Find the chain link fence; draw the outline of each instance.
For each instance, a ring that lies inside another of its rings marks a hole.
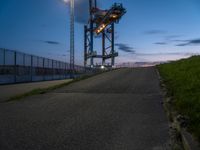
[[[20,83],[25,82],[43,81],[54,80],[65,79],[70,78],[70,64],[68,63],[63,62],[46,58],[27,54],[15,51],[4,49],[0,49],[0,84]],[[75,69],[74,74],[75,77],[80,76],[84,74],[89,74],[94,72],[96,70],[94,70],[90,68],[85,68],[82,66],[75,65]]]

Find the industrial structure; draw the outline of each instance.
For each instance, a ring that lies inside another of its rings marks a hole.
[[[118,52],[115,51],[115,24],[118,23],[122,16],[126,13],[126,9],[124,8],[122,4],[115,3],[109,10],[102,10],[97,7],[97,3],[96,0],[89,0],[89,19],[88,24],[84,26],[84,66],[93,68],[94,67],[107,67],[109,68],[114,66],[115,64],[115,56],[116,58],[118,56]],[[102,39],[102,53],[97,55],[97,51],[94,50],[94,40],[95,36],[101,37]],[[94,64],[94,59],[101,59],[101,64]],[[111,60],[111,62],[106,64],[106,60]]]

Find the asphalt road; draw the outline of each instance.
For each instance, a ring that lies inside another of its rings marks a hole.
[[[163,100],[158,78],[155,68],[139,68],[137,69],[122,69],[109,72],[78,82],[46,94],[29,97],[17,102],[4,103],[0,104],[0,150],[59,150],[164,150],[168,149],[169,138],[167,118],[165,114],[161,103]]]

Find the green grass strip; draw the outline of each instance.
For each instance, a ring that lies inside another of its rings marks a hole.
[[[98,72],[97,74],[91,75],[85,75],[81,77],[75,79],[71,81],[57,85],[46,88],[41,88],[35,89],[29,92],[23,94],[17,95],[8,99],[7,102],[15,101],[20,100],[27,97],[35,95],[44,94],[48,92],[52,91],[56,89],[64,87],[76,82],[87,79],[94,76],[99,74]]]
[[[158,67],[159,72],[165,83],[168,91],[168,95],[173,97],[174,101],[173,102],[173,107],[174,107],[176,111],[185,116],[189,117],[190,120],[188,130],[192,133],[197,137],[200,142],[200,56],[193,56],[191,58],[160,65]]]

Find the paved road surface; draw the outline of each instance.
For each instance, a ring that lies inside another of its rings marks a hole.
[[[50,150],[54,149],[63,150],[166,150],[169,141],[168,126],[167,119],[161,104],[162,96],[156,71],[154,68],[140,68],[136,69],[125,69],[117,70],[99,75],[86,80],[75,83],[47,94],[34,96],[21,100],[23,101],[0,104],[0,149],[5,150]]]

